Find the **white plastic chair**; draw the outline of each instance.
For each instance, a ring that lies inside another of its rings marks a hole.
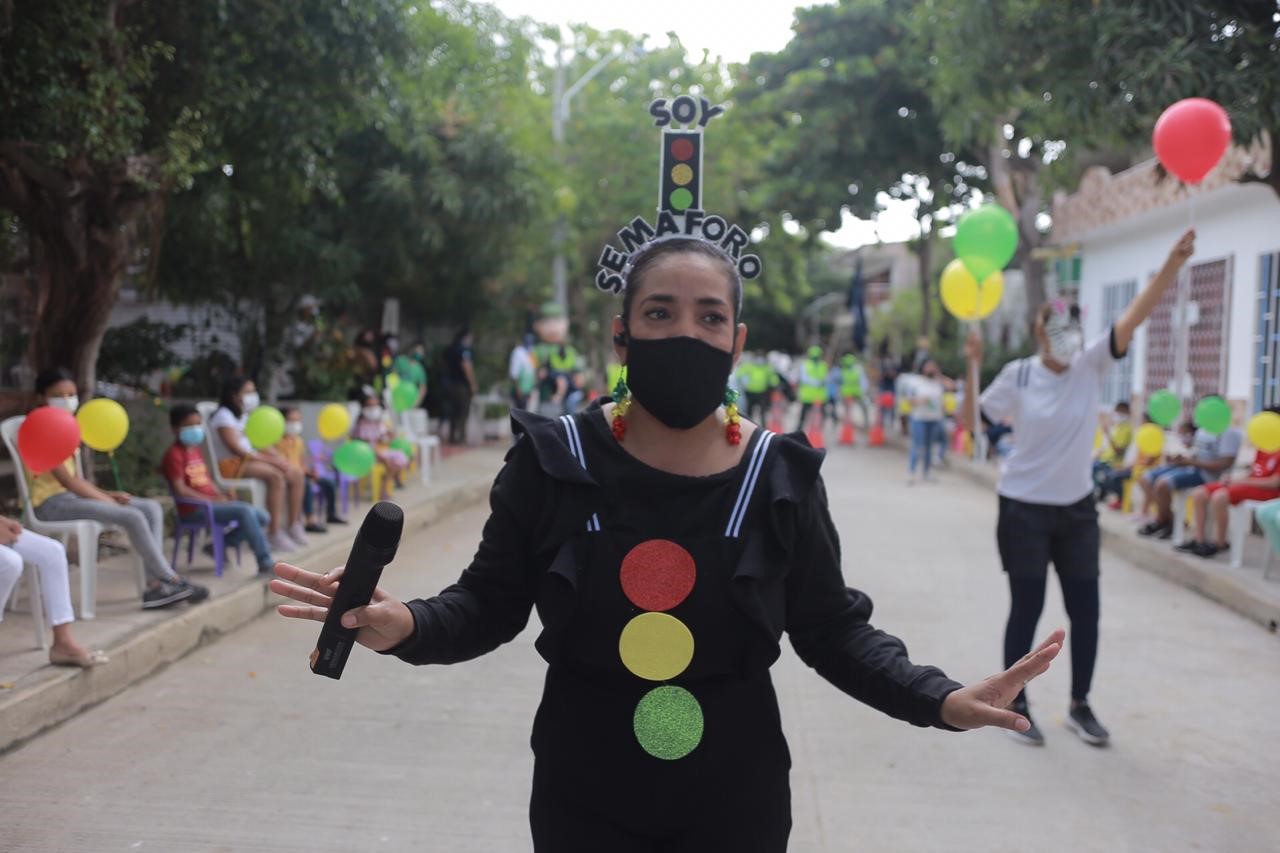
[[[50,645],[49,638],[46,630],[44,606],[38,571],[26,564],[24,570],[28,584],[27,594],[30,602],[31,615],[36,636],[37,646],[43,651],[47,651]],[[20,587],[15,587],[7,606],[10,611],[16,610],[18,602]]]
[[[24,510],[23,525],[37,533],[57,538],[65,544],[72,534],[77,538],[81,585],[80,618],[88,621],[95,617],[97,582],[97,562],[98,540],[105,527],[102,523],[86,519],[63,521],[42,521],[36,517],[32,506],[25,467],[18,452],[17,434],[26,416],[15,416],[0,423],[0,434],[15,465],[14,476]],[[146,587],[145,568],[135,551],[138,587],[140,596]],[[74,456],[78,476],[82,474],[79,452]],[[33,612],[37,605],[33,604]]]
[[[1229,515],[1229,527],[1231,538],[1230,544],[1231,548],[1230,562],[1231,568],[1241,568],[1243,563],[1243,551],[1247,537],[1252,528],[1254,510],[1264,502],[1250,500],[1246,500],[1231,508]],[[1272,550],[1268,542],[1267,550],[1269,555]],[[1264,569],[1264,578],[1266,573]]]
[[[430,481],[431,467],[439,462],[440,447],[441,443],[439,437],[430,433],[428,414],[423,409],[415,408],[401,413],[401,426],[409,440],[417,445],[419,452],[419,469],[421,482],[425,487]]]
[[[1174,490],[1171,495],[1171,507],[1173,519],[1173,528],[1171,540],[1171,545],[1175,547],[1185,542],[1186,507],[1191,490]]]
[[[263,510],[267,509],[267,492],[265,482],[252,478],[224,478],[219,468],[215,442],[220,439],[209,424],[212,417],[219,407],[218,403],[210,401],[202,401],[195,405],[205,424],[205,456],[214,483],[223,491],[234,493],[238,490],[248,491],[253,506]]]

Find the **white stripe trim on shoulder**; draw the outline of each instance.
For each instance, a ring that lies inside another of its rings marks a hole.
[[[571,415],[560,416],[560,421],[564,424],[567,440],[571,453],[586,471],[587,467],[585,457],[577,427]],[[592,517],[586,522],[586,528],[588,532],[601,532],[601,527],[597,512],[593,513]]]
[[[758,479],[768,447],[773,437],[773,433],[769,431],[763,431],[754,449],[742,486],[725,532],[726,537],[737,539]]]

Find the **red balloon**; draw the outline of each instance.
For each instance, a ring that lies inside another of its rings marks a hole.
[[[80,428],[75,418],[69,411],[46,406],[33,410],[25,419],[18,431],[18,450],[24,464],[32,474],[43,474],[59,466],[76,452],[80,443]]]
[[[1230,120],[1225,110],[1215,102],[1202,98],[1189,98],[1177,102],[1166,109],[1155,124],[1153,135],[1153,144],[1158,158],[1168,171],[1187,183],[1198,184],[1218,164],[1230,145],[1232,133]]]
[[[894,394],[890,391],[884,391],[879,395],[878,403],[881,408],[892,408],[894,404]]]

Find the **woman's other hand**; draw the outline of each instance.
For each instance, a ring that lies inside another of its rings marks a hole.
[[[342,624],[349,628],[360,628],[355,638],[358,643],[379,652],[393,648],[412,636],[415,626],[413,616],[406,605],[378,587],[369,605],[352,609],[343,615]],[[270,589],[276,593],[302,603],[297,605],[280,605],[276,609],[281,616],[324,622],[343,573],[341,568],[335,569],[324,575],[314,573],[286,563],[277,563],[274,570],[278,577],[270,582]]]
[[[942,704],[941,715],[944,723],[955,728],[967,730],[991,726],[1022,732],[1028,730],[1030,723],[1026,718],[1008,708],[1027,683],[1047,671],[1052,661],[1060,651],[1066,632],[1060,629],[1055,631],[1037,648],[1025,656],[1006,671],[955,691],[948,695]]]

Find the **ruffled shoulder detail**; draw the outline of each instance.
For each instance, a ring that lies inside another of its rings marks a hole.
[[[784,501],[796,504],[805,504],[819,479],[821,466],[825,457],[825,450],[814,449],[802,432],[794,432],[776,436],[771,443],[770,454],[773,458],[769,465],[768,480],[770,502]]]
[[[525,445],[530,447],[542,470],[553,479],[568,483],[594,486],[598,485],[574,455],[571,449],[564,425],[558,420],[521,410],[512,410],[511,415],[513,434],[517,438],[516,445],[508,455],[508,460],[518,447]]]

